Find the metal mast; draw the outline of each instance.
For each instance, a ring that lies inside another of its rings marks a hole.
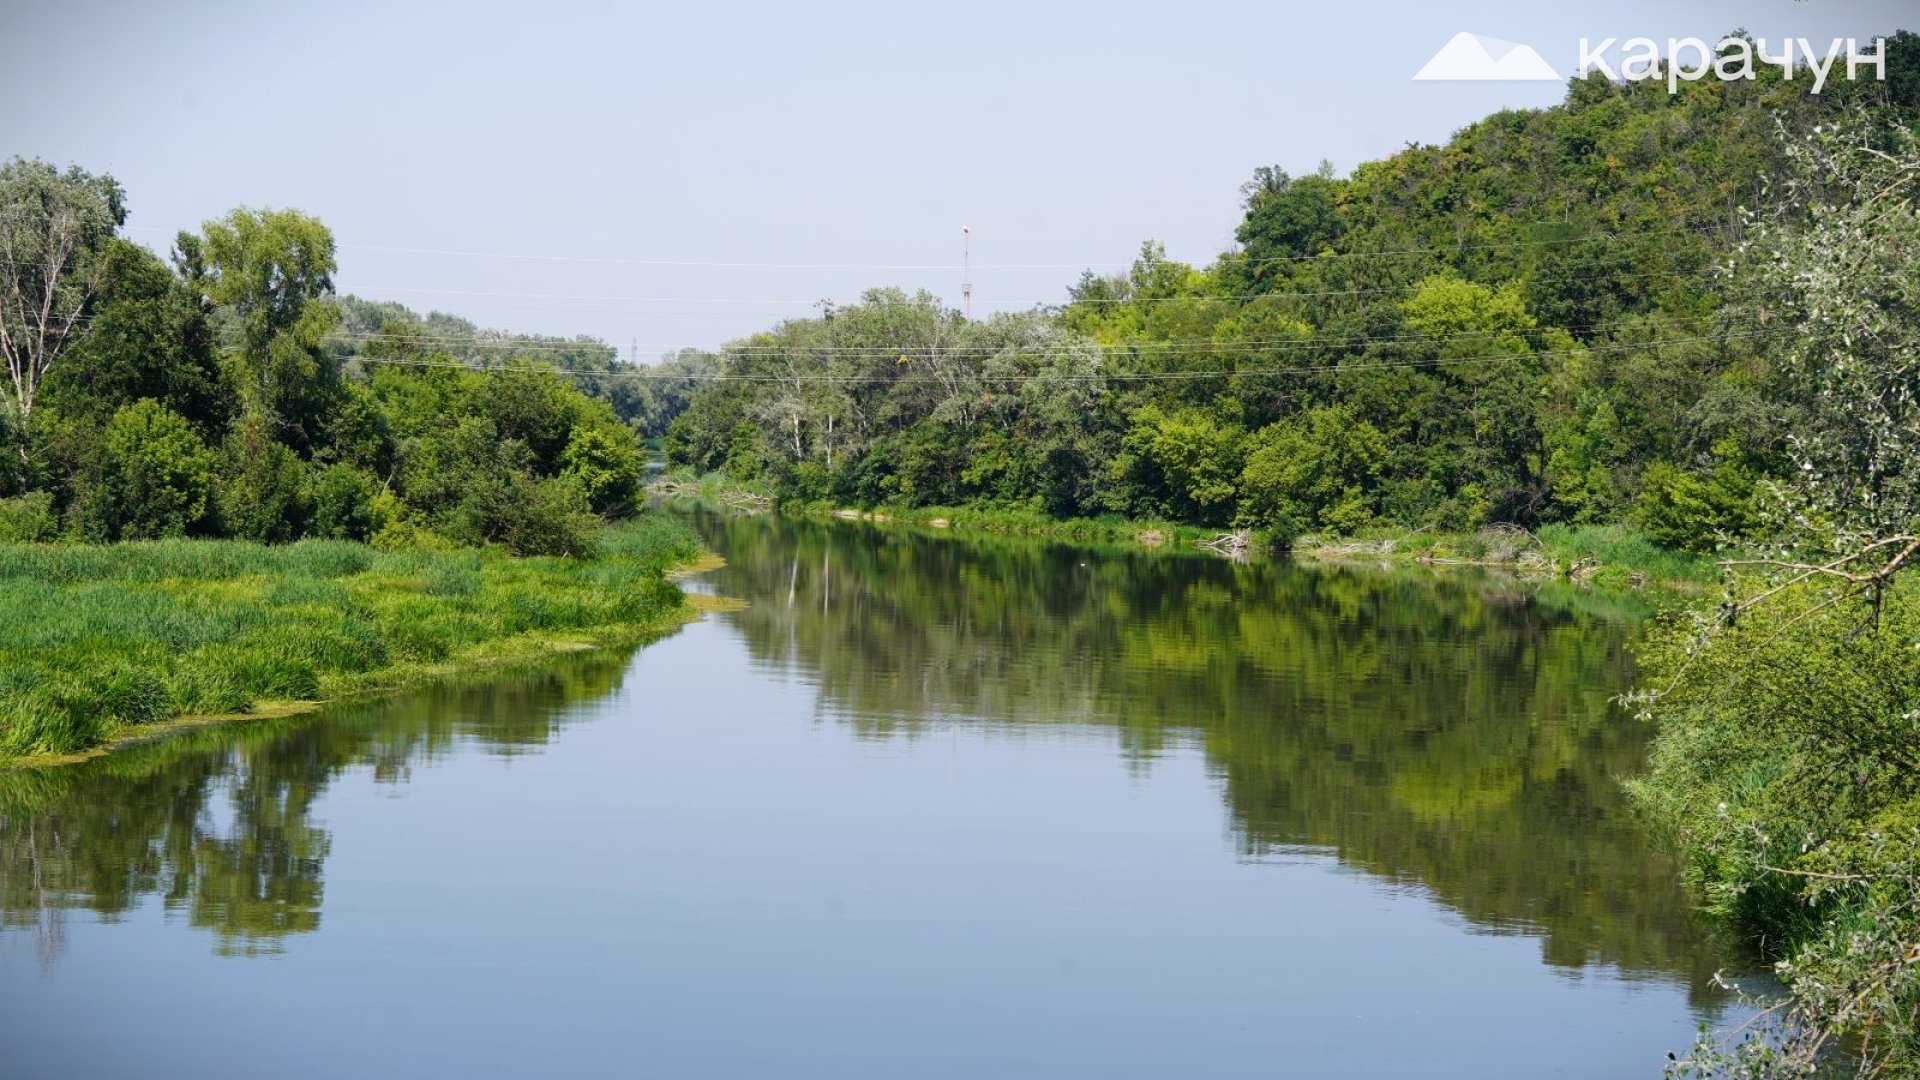
[[[970,260],[970,227],[963,226],[963,279],[962,292],[964,317],[970,321],[971,317],[971,283]]]

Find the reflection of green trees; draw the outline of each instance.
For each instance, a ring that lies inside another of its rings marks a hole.
[[[0,774],[0,929],[38,929],[44,948],[58,948],[64,912],[78,908],[113,919],[155,896],[191,925],[215,932],[222,952],[245,954],[276,951],[283,936],[318,928],[330,837],[310,816],[314,804],[336,776],[353,767],[367,768],[379,782],[405,782],[414,762],[434,760],[462,743],[501,755],[518,755],[549,741],[566,715],[566,703],[607,693],[619,685],[625,653],[589,653],[502,680],[440,686],[408,696],[341,706],[323,717],[257,721],[241,726],[203,728],[73,767]]]
[[[1070,722],[1114,726],[1128,751],[1146,760],[1167,743],[1197,743],[1224,780],[1227,805],[1248,855],[1301,846],[1331,849],[1347,866],[1423,888],[1485,930],[1539,934],[1549,962],[1571,966],[1602,960],[1632,971],[1676,973],[1700,987],[1714,962],[1694,928],[1674,870],[1635,828],[1616,781],[1640,768],[1647,734],[1611,708],[1610,697],[1629,684],[1628,619],[1574,606],[1555,608],[1495,581],[1462,581],[1024,544],[974,544],[936,536],[781,520],[709,518],[700,524],[729,564],[715,580],[719,591],[754,601],[729,617],[761,662],[796,667],[817,681],[822,704],[871,737],[913,732],[944,715],[1004,723]]]
[[[702,520],[703,530],[730,562],[715,580],[720,592],[753,600],[732,619],[757,662],[807,672],[826,707],[870,738],[912,734],[947,716],[1011,725],[1072,723],[1110,727],[1142,769],[1167,745],[1198,745],[1223,781],[1227,808],[1247,855],[1316,847],[1373,876],[1420,887],[1483,929],[1537,935],[1553,964],[1611,963],[1630,971],[1679,975],[1699,987],[1714,960],[1691,926],[1675,872],[1630,822],[1615,780],[1640,768],[1646,733],[1612,712],[1608,698],[1630,680],[1624,645],[1631,622],[1592,605],[1557,608],[1495,584],[1031,545],[994,544],[765,518]],[[189,924],[214,931],[224,952],[255,953],[318,925],[330,838],[311,810],[336,775],[357,767],[388,783],[464,744],[511,755],[545,744],[565,717],[564,703],[603,694],[618,684],[625,657],[593,653],[516,678],[343,707],[328,716],[203,729],[70,768],[0,774],[0,926],[36,928],[57,945],[61,913],[78,907],[113,918],[156,896]]]

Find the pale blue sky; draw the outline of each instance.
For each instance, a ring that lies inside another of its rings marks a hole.
[[[1144,238],[1159,238],[1175,257],[1204,262],[1232,240],[1240,184],[1262,163],[1304,172],[1326,157],[1342,171],[1411,142],[1432,142],[1494,109],[1555,103],[1559,84],[1415,84],[1410,75],[1458,30],[1527,42],[1564,73],[1574,68],[1580,37],[1716,37],[1739,26],[1760,37],[1865,37],[1920,23],[1908,0],[1631,0],[1609,3],[1006,3],[618,4],[336,3],[278,10],[267,4],[16,3],[1,15],[0,150],[113,172],[129,189],[130,235],[163,251],[173,232],[240,204],[296,207],[326,220],[340,241],[340,288],[520,331],[593,334],[646,355],[674,345],[711,346],[877,283],[929,288],[958,304],[961,225],[974,228],[975,313],[1060,300],[1080,268],[1124,265]],[[645,261],[843,265],[766,267],[645,265]],[[563,257],[497,258],[398,249]]]

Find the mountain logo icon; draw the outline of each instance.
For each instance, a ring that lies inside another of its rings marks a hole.
[[[1529,45],[1465,32],[1457,34],[1430,59],[1413,78],[1417,81],[1562,81],[1562,76]]]

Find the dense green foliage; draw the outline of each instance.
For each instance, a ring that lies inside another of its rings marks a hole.
[[[1884,598],[1877,619],[1864,600],[1832,605],[1814,590],[1794,590],[1744,616],[1735,626],[1704,635],[1691,621],[1671,625],[1640,650],[1648,685],[1663,691],[1653,704],[1662,723],[1651,772],[1636,788],[1645,803],[1681,837],[1690,883],[1739,938],[1779,967],[1794,996],[1783,1008],[1782,1024],[1753,1028],[1755,1036],[1726,1049],[1707,1042],[1691,1060],[1701,1075],[1791,1076],[1844,1033],[1863,1037],[1864,1065],[1907,1076],[1920,1056],[1920,963],[1920,811],[1920,581],[1906,580]]]
[[[71,309],[70,330],[10,387],[0,437],[0,536],[9,540],[227,537],[277,544],[307,537],[373,541],[384,547],[497,543],[519,554],[589,554],[600,519],[622,517],[634,508],[643,467],[635,426],[657,430],[688,389],[685,379],[638,379],[612,363],[611,349],[585,340],[569,344],[576,354],[548,355],[550,343],[485,334],[439,316],[422,323],[403,309],[334,297],[334,239],[321,222],[294,211],[240,209],[176,240],[172,270],[146,249],[113,235],[125,214],[112,180],[17,159],[0,170],[0,211],[15,247],[71,246],[57,294]],[[11,339],[33,338],[33,326],[12,306],[1,312]],[[554,368],[592,370],[596,358],[606,373],[584,390]],[[64,231],[63,202],[82,208],[68,215],[89,227]],[[668,369],[684,375],[701,369],[694,355]],[[44,285],[0,273],[11,290]]]
[[[1766,487],[1776,546],[1732,583],[1726,607],[1678,621],[1646,647],[1647,684],[1636,697],[1662,726],[1653,771],[1639,788],[1643,799],[1675,832],[1698,890],[1740,939],[1774,962],[1790,994],[1731,1045],[1708,1038],[1675,1068],[1682,1075],[1744,1077],[1804,1076],[1818,1068],[1829,1050],[1844,1042],[1860,1076],[1912,1076],[1920,1070],[1920,647],[1920,371],[1920,134],[1894,118],[1861,113],[1788,143],[1771,206],[1731,262],[1734,310],[1792,328],[1772,353],[1776,404],[1784,421],[1786,476]],[[1725,460],[1711,477],[1673,490],[1661,519],[1709,518],[1753,481]]]
[[[346,340],[352,343],[379,334],[391,343],[484,369],[533,361],[569,373],[570,381],[584,392],[607,402],[617,416],[645,438],[658,438],[720,364],[717,356],[691,348],[668,353],[643,374],[633,366],[637,358],[622,362],[615,347],[594,338],[509,334],[481,329],[468,320],[438,311],[422,316],[397,303],[368,301],[354,296],[339,297]],[[337,353],[344,359],[354,354],[353,346],[342,344]]]
[[[115,545],[0,545],[0,623],[11,630],[0,650],[0,756],[82,751],[123,728],[178,716],[242,712],[261,702],[328,697],[363,687],[392,684],[439,665],[508,658],[519,652],[544,652],[556,641],[593,642],[655,628],[682,609],[683,597],[664,572],[700,551],[694,534],[672,517],[653,512],[601,534],[593,559],[513,558],[488,550],[382,552],[355,542],[310,539],[275,548],[247,542],[176,539]]]
[[[1301,178],[1264,167],[1247,186],[1238,247],[1203,269],[1173,262],[1151,243],[1123,277],[1084,276],[1063,308],[967,322],[929,296],[879,290],[813,318],[792,320],[724,350],[724,379],[697,395],[668,435],[674,463],[771,483],[783,496],[873,505],[942,506],[988,503],[1085,518],[1109,513],[1294,532],[1353,532],[1375,524],[1466,533],[1491,523],[1641,523],[1664,543],[1704,550],[1760,532],[1756,487],[1784,468],[1781,386],[1774,359],[1794,324],[1763,312],[1730,310],[1720,264],[1743,242],[1791,137],[1861,107],[1889,114],[1920,104],[1920,79],[1896,60],[1887,82],[1848,83],[1816,96],[1771,72],[1751,82],[1611,83],[1597,75],[1573,83],[1557,108],[1496,113],[1439,146],[1416,146],[1338,177],[1329,167]],[[1889,44],[1893,58],[1915,53],[1913,34]]]

